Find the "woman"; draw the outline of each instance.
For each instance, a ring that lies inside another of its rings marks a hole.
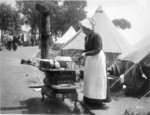
[[[106,58],[104,53],[102,50],[102,41],[100,36],[98,33],[94,32],[94,27],[95,23],[94,19],[90,18],[87,18],[80,22],[81,27],[86,36],[85,39],[85,52],[81,54],[81,57],[86,57],[85,67],[84,74],[84,103],[85,103],[91,106],[97,106],[97,105],[101,107],[104,105],[103,102],[110,102],[110,95],[108,91],[109,91],[108,82],[106,71]]]

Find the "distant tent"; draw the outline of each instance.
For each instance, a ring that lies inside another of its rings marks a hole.
[[[76,33],[76,32],[72,26],[71,26],[61,38],[57,38],[58,40],[54,43],[53,48],[54,49],[60,49],[64,44],[68,42],[68,39],[69,41],[71,37],[72,38]]]
[[[64,43],[68,42],[69,39],[73,37],[76,33],[76,32],[72,26],[71,26],[61,38],[57,38],[59,39],[54,43],[61,43],[59,44]]]
[[[119,59],[133,61],[131,62],[137,63],[141,61],[143,60],[141,59],[143,59],[149,55],[150,55],[150,35],[149,35],[143,39],[135,45],[128,50],[127,50],[122,54],[119,56]]]
[[[143,39],[124,53],[119,56],[119,59],[123,60],[117,63],[119,64],[116,63],[116,66],[114,63],[109,69],[109,73],[110,71],[111,75],[119,75],[124,74],[124,83],[127,87],[128,88],[127,92],[131,94],[143,94],[147,93],[150,89],[150,35],[149,35]],[[124,68],[127,71],[123,71],[120,69]]]
[[[103,47],[103,51],[108,53],[112,53],[114,54],[113,56],[115,57],[112,57],[109,59],[116,58],[117,55],[124,52],[124,51],[130,47],[130,45],[121,34],[114,25],[109,19],[106,15],[104,11],[102,9],[100,5],[93,16],[96,22],[95,29],[96,32],[99,33],[102,39]],[[67,42],[63,48],[63,50],[73,49],[80,50],[84,50],[84,42],[85,34],[81,31],[83,30],[79,30],[75,36]]]

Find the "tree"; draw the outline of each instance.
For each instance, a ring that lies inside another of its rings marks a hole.
[[[22,19],[22,24],[26,24],[31,26],[31,31],[32,35],[35,35],[37,30],[39,29],[40,23],[40,14],[35,8],[36,2],[30,2],[20,1],[22,2],[17,2],[17,7],[19,11],[20,14],[21,12],[24,16]]]
[[[19,33],[21,30],[21,18],[18,11],[16,9],[13,13],[12,20],[13,18],[13,26],[12,30],[13,28],[12,32],[15,33]]]
[[[130,29],[131,27],[131,26],[130,22],[124,19],[115,19],[112,21],[116,27],[120,27],[122,29]]]
[[[61,26],[60,29],[61,30],[62,28],[62,33],[63,33],[71,26],[73,26],[77,31],[79,28],[78,23],[79,21],[84,19],[84,17],[85,19],[87,15],[85,14],[87,13],[84,8],[86,7],[87,3],[86,1],[75,1],[65,0],[63,6],[63,7],[67,9],[61,14],[64,16],[59,15],[64,18],[61,19],[63,20],[58,22],[60,22],[62,23],[58,25]],[[62,18],[58,18],[58,20],[59,20]]]
[[[59,2],[55,0],[54,1],[46,0],[45,1],[45,2],[49,7],[50,11],[50,15],[51,29],[50,28],[51,34],[52,34],[57,36],[60,32],[61,33],[63,34],[70,26],[74,26],[76,30],[77,28],[78,30],[78,21],[84,19],[86,17],[86,13],[84,9],[86,6],[86,1],[71,1],[67,0],[63,2],[65,3],[61,6],[58,5]],[[35,9],[35,4],[38,2],[26,2],[20,1],[22,2],[17,2],[17,6],[20,11],[21,12],[23,13],[25,17],[23,23],[29,24],[31,26],[32,30],[32,31],[36,31],[40,26],[40,14]]]
[[[15,8],[11,7],[11,5],[7,4],[4,2],[0,4],[0,29],[2,30],[2,34],[6,31],[8,31],[12,33],[12,34],[17,33],[19,32],[21,28],[20,23],[20,16],[18,12]]]

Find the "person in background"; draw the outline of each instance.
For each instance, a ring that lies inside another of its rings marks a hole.
[[[14,35],[13,40],[13,50],[16,51],[18,46],[18,36],[16,35]]]
[[[31,45],[34,46],[34,39],[32,35],[31,38]]]
[[[24,34],[22,32],[21,37],[22,45],[24,42]]]
[[[19,33],[17,36],[17,44],[20,45],[21,45],[21,37]]]
[[[7,50],[7,33],[4,33],[3,41],[4,45],[6,48]]]
[[[7,41],[6,48],[7,46],[7,50],[11,51],[12,47],[12,37],[9,32],[6,36]]]
[[[85,40],[85,51],[82,53],[80,58],[82,58],[86,57],[84,73],[84,95],[82,103],[87,104],[92,107],[104,107],[104,102],[109,102],[111,101],[108,83],[108,79],[106,69],[106,58],[104,53],[102,49],[102,40],[100,35],[94,31],[95,20],[92,18],[87,18],[80,22],[80,25],[82,29],[84,34],[86,35]]]

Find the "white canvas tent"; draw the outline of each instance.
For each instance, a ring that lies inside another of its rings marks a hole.
[[[76,33],[76,32],[72,26],[67,30],[67,32],[60,38],[56,38],[58,39],[53,45],[53,49],[56,50],[60,50],[62,46],[68,42]]]
[[[121,61],[119,60],[117,65],[117,63],[113,65],[109,68],[109,70],[111,73],[111,75],[117,75],[118,73],[119,77],[121,74],[121,77],[117,80],[118,82],[120,78],[122,82],[123,80],[123,84],[127,86],[127,88],[126,92],[127,92],[133,95],[133,94],[140,95],[147,95],[150,91],[150,35],[149,35],[143,39],[119,56],[119,59],[121,59]],[[114,86],[117,82],[114,84],[113,84]]]
[[[127,49],[131,46],[130,45],[121,34],[114,25],[109,19],[106,15],[104,11],[103,11],[101,6],[100,5],[93,16],[93,18],[94,18],[96,22],[95,29],[96,32],[99,33],[102,39],[103,47],[103,51],[105,52],[118,53],[122,53]],[[72,49],[84,50],[84,41],[85,35],[80,29],[75,36],[67,42],[63,48],[63,50]]]
[[[58,39],[55,43],[59,44],[63,44],[68,42],[69,39],[73,37],[76,33],[76,32],[72,26],[71,26],[64,35],[60,38],[58,38]]]
[[[143,59],[144,58],[148,56],[149,54],[150,56],[150,35],[149,35],[143,39],[135,45],[128,50],[127,50],[122,54],[119,56],[119,59],[133,61],[131,62],[137,63]],[[150,59],[149,60],[150,62]]]

